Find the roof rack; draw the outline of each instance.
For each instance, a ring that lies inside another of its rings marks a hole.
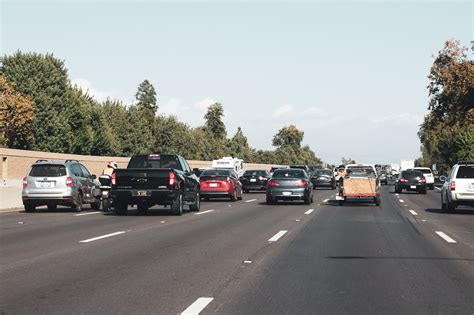
[[[45,162],[49,162],[49,160],[43,159],[38,159],[38,161],[37,159],[35,163]]]
[[[72,162],[77,162],[77,163],[80,161],[73,159],[69,159],[65,160],[65,163]]]

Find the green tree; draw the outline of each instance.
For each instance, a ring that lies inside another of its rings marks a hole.
[[[226,139],[227,135],[225,124],[223,123],[222,118],[224,114],[223,106],[219,103],[214,104],[209,106],[207,112],[204,117],[205,119],[205,125],[209,130],[214,138],[223,140]]]
[[[155,88],[148,80],[144,80],[143,82],[139,84],[137,94],[136,92],[137,107],[145,109],[151,112],[154,116],[158,108]]]
[[[229,155],[233,157],[241,158],[245,161],[252,161],[254,158],[254,150],[249,146],[247,138],[243,133],[241,127],[238,127],[237,131],[233,137],[229,141],[228,145]]]
[[[297,149],[301,147],[301,143],[304,136],[304,132],[298,129],[293,125],[292,125],[281,128],[279,131],[273,138],[272,144],[276,147],[284,148],[288,147],[293,149]]]

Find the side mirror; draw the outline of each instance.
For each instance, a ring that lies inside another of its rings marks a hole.
[[[440,176],[439,178],[441,182],[445,182],[447,179],[447,177],[443,175],[444,176]]]
[[[96,178],[97,180],[97,176],[94,174],[93,173],[90,177],[90,178],[95,180]]]

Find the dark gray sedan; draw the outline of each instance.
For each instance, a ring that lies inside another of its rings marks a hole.
[[[311,175],[311,181],[313,184],[315,189],[318,187],[328,187],[332,189],[336,189],[336,181],[335,176],[333,171],[329,169],[319,169],[314,171]]]
[[[266,204],[273,204],[279,200],[291,201],[294,200],[302,200],[306,204],[310,205],[313,201],[313,186],[307,173],[301,169],[279,169],[274,172],[272,178],[268,181],[266,193]]]

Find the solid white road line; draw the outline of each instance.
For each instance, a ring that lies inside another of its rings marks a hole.
[[[100,213],[100,211],[95,211],[93,212],[86,212],[78,214],[73,215],[75,216],[82,216],[96,214]]]
[[[251,199],[244,202],[248,203],[252,202],[257,200],[256,199]]]
[[[211,209],[209,210],[204,211],[200,212],[194,214],[196,215],[201,215],[207,213],[209,213],[215,211],[214,209]]]
[[[303,214],[307,215],[311,214],[314,210],[315,209],[310,209]]]
[[[278,241],[281,237],[287,233],[287,231],[285,230],[281,230],[283,231],[280,231],[267,241],[271,242],[275,242]]]
[[[413,210],[409,210],[410,213],[415,216],[419,214],[417,212]]]
[[[214,298],[208,297],[202,297],[200,298],[199,298],[185,310],[180,314],[182,315],[195,315],[200,313]]]
[[[444,233],[445,232],[439,231],[434,232],[437,234],[447,242],[450,243],[456,243],[456,241]]]
[[[120,232],[116,232],[105,235],[100,236],[84,240],[83,240],[78,243],[87,243],[98,240],[114,236],[126,233],[128,231],[118,231]]]

